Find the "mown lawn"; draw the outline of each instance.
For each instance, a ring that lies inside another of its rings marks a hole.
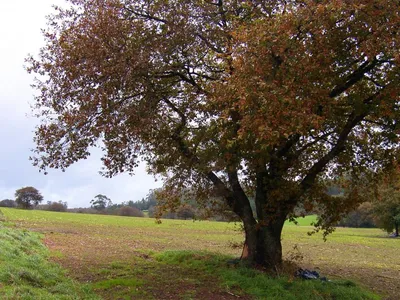
[[[263,282],[266,276],[251,271],[227,267],[226,261],[240,255],[241,249],[232,247],[242,242],[243,236],[238,225],[219,222],[199,221],[163,220],[162,224],[156,224],[153,219],[31,211],[1,208],[9,225],[34,231],[44,234],[43,242],[51,249],[52,260],[58,262],[68,270],[70,276],[81,282],[89,282],[98,294],[107,299],[114,299],[118,293],[120,299],[207,299],[212,296],[216,299],[237,299],[238,295],[245,299],[250,299],[249,293],[260,299],[265,299],[266,295],[285,295],[284,299],[291,298],[280,289],[297,294],[303,289],[311,292],[313,296],[303,294],[304,299],[343,299],[344,295],[348,295],[347,299],[357,299],[349,289],[357,289],[345,280],[350,279],[372,290],[394,299],[400,294],[400,262],[396,259],[400,245],[400,240],[388,238],[385,233],[378,229],[354,229],[340,228],[324,242],[320,234],[309,236],[306,234],[313,229],[307,225],[316,219],[312,216],[299,220],[299,226],[289,223],[284,227],[283,240],[284,254],[287,259],[294,260],[303,267],[315,269],[328,278],[340,280],[334,289],[338,295],[330,294],[331,287],[318,283],[309,283],[292,284],[292,278],[283,277],[283,282],[273,287],[273,291],[246,283],[246,278],[261,285],[274,286],[270,283]],[[303,288],[310,284],[313,288]],[[363,295],[360,299],[371,297]]]

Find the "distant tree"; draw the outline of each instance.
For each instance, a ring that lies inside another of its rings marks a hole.
[[[0,207],[16,207],[17,205],[17,203],[13,200],[9,199],[5,199],[1,201],[0,202]]]
[[[153,207],[157,205],[157,199],[156,194],[159,189],[153,189],[149,191],[145,199],[143,199],[141,200],[145,203],[144,208],[143,210],[147,210],[151,207],[153,206]]]
[[[131,200],[129,200],[126,204],[127,206],[134,207],[136,205],[135,201]]]
[[[109,205],[106,208],[107,215],[108,214],[115,215],[117,210],[124,206],[124,203],[113,203]]]
[[[400,220],[400,203],[399,198],[389,197],[384,202],[380,203],[375,207],[374,212],[374,217],[378,226],[383,229],[390,233],[394,231],[394,235],[397,237],[399,236]],[[397,193],[397,197],[399,196]]]
[[[91,207],[99,211],[104,211],[107,207],[112,205],[112,203],[111,199],[104,195],[100,194],[98,194],[90,201],[91,205]]]
[[[41,202],[43,201],[43,197],[37,189],[33,187],[29,186],[30,187],[24,187],[20,189],[16,190],[15,194],[16,200],[15,200],[19,208],[28,209],[32,208],[36,206]]]
[[[369,228],[376,227],[376,226],[373,213],[374,211],[374,204],[371,202],[363,202],[358,208],[351,212],[347,215],[339,222],[338,226],[352,227],[359,228]]]
[[[147,210],[152,206],[156,206],[157,204],[156,196],[155,194],[157,190],[157,189],[153,190],[150,190],[146,197],[147,198],[142,198],[141,200],[137,201],[130,200],[127,202],[123,202],[122,204],[123,206],[127,206],[134,207],[142,211]]]
[[[187,204],[184,204],[178,208],[176,212],[176,216],[180,219],[185,219],[183,220],[190,219],[191,219],[195,217],[195,211],[193,207]]]
[[[154,206],[150,206],[148,210],[148,217],[152,218],[155,217],[156,211],[156,207]]]
[[[148,200],[143,198],[139,201],[135,201],[137,202],[131,201],[130,200],[128,205],[134,207],[138,208],[140,210],[148,210],[148,209],[150,205],[148,201],[146,201]]]
[[[400,169],[395,169],[395,171],[387,175],[385,179],[379,187],[378,190],[377,195],[372,212],[377,226],[390,233],[394,231],[395,236],[398,237],[399,235],[400,221]]]

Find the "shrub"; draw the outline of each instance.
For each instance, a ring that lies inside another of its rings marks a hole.
[[[66,212],[67,210],[67,204],[65,203],[57,202],[53,202],[48,206],[48,210],[51,211],[62,212]]]
[[[68,209],[68,212],[76,213],[89,214],[99,214],[99,211],[95,210],[97,209],[91,208],[71,208],[73,209]]]
[[[36,209],[41,210],[59,212],[66,212],[68,207],[67,202],[61,202],[63,201],[56,202],[52,202],[48,201],[47,204],[37,206]]]
[[[144,215],[142,211],[134,207],[127,206],[123,206],[117,210],[117,214],[121,216],[141,217],[144,217]]]

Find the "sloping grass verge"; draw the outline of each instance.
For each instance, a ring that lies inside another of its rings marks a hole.
[[[258,299],[290,300],[305,299],[315,300],[324,299],[362,300],[367,299],[381,299],[381,297],[357,286],[352,281],[335,281],[303,280],[281,276],[277,278],[273,278],[257,270],[251,269],[237,265],[234,266],[227,263],[231,258],[227,256],[212,254],[212,253],[193,251],[167,251],[156,255],[157,260],[169,264],[177,264],[192,269],[200,270],[217,276],[221,279],[222,283],[228,290],[235,291],[240,290]]]
[[[55,299],[99,299],[89,288],[88,286],[82,285],[65,276],[64,271],[57,265],[48,261],[49,254],[48,250],[41,242],[39,234],[23,230],[19,230],[3,226],[0,221],[0,299],[44,299],[48,300]]]

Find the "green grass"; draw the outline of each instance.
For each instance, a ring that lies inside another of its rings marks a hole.
[[[48,261],[49,253],[47,249],[41,242],[41,235],[24,230],[19,230],[2,226],[0,222],[0,299],[98,299],[96,295],[90,291],[88,287],[80,284],[66,277],[63,270],[57,265]]]
[[[190,269],[216,274],[223,279],[223,285],[228,289],[234,292],[238,287],[246,293],[253,296],[257,299],[272,299],[281,300],[291,299],[295,300],[300,299],[347,299],[351,300],[364,299],[380,299],[380,297],[357,286],[352,281],[342,281],[338,280],[325,282],[317,280],[302,280],[290,278],[286,276],[275,278],[270,277],[261,272],[256,270],[238,266],[230,269],[227,264],[229,257],[204,252],[182,251],[169,251],[157,255],[158,260],[168,264],[177,264],[182,265]]]
[[[169,298],[176,291],[177,299],[194,299],[207,292],[203,287],[209,288],[216,293],[215,286],[223,282],[219,288],[233,293],[246,291],[262,298],[263,293],[274,293],[270,290],[265,291],[257,285],[252,288],[252,282],[261,281],[263,275],[240,269],[238,273],[228,268],[221,262],[221,255],[230,259],[240,256],[241,251],[240,244],[243,240],[243,234],[239,225],[220,222],[202,221],[165,220],[157,225],[154,219],[98,215],[30,211],[2,208],[8,225],[40,232],[44,234],[52,247],[51,257],[62,264],[77,280],[85,282],[90,281],[90,285],[106,299],[113,299],[118,285],[121,299],[133,293],[140,299],[162,299],[166,290]],[[364,287],[383,294],[387,293],[392,296],[400,293],[397,283],[400,266],[399,262],[392,258],[397,257],[400,239],[388,239],[386,233],[378,229],[361,229],[339,228],[324,242],[320,233],[310,236],[306,234],[314,228],[310,224],[316,220],[315,215],[298,219],[298,225],[289,222],[285,224],[282,237],[284,259],[294,260],[304,268],[317,269],[322,275],[339,282],[345,282],[349,279]],[[347,299],[341,294],[339,285],[334,295],[328,294],[324,285],[306,289],[314,291],[315,297],[303,296],[312,299],[331,299],[337,295],[337,299]],[[285,279],[275,288],[282,294],[281,287],[293,292],[298,288],[296,283],[287,285],[290,279]],[[200,266],[205,264],[211,266],[218,266],[223,272],[203,272]],[[167,256],[176,253],[173,260],[182,260],[179,264],[168,261]],[[203,253],[199,259],[192,258],[205,250],[209,251],[205,258]],[[346,286],[343,291],[352,297],[350,290]],[[248,285],[244,275],[249,276]],[[185,261],[191,261],[188,268]],[[236,249],[231,245],[240,245]],[[311,283],[300,283],[306,285]]]
[[[168,229],[175,230],[180,227],[185,227],[185,229],[208,230],[212,229],[223,230],[230,229],[232,228],[232,224],[224,222],[200,221],[194,221],[190,220],[186,221],[169,219],[163,219],[161,224],[156,224],[155,219],[150,218],[125,217],[110,215],[86,214],[77,213],[55,212],[36,210],[29,210],[2,208],[7,220],[18,224],[25,221],[52,224],[63,224],[67,223],[72,226],[77,225],[81,226],[83,225],[105,227],[109,226],[118,227],[152,228],[159,227],[163,229]]]
[[[115,287],[121,288],[122,287],[136,287],[142,285],[142,283],[140,280],[132,278],[113,278],[115,279],[110,279],[97,282],[92,286],[96,289],[109,289]]]
[[[104,295],[109,294],[110,298],[119,299],[132,299],[132,296],[137,296],[143,294],[138,291],[138,287],[144,283],[142,281],[135,278],[113,278],[99,281],[93,284],[92,286],[94,290],[104,293]]]
[[[297,225],[298,226],[312,226],[314,222],[315,224],[317,220],[317,216],[315,215],[307,215],[309,216],[301,217],[297,218],[296,220],[297,224],[296,224],[292,222],[287,221],[285,224],[285,226]]]

